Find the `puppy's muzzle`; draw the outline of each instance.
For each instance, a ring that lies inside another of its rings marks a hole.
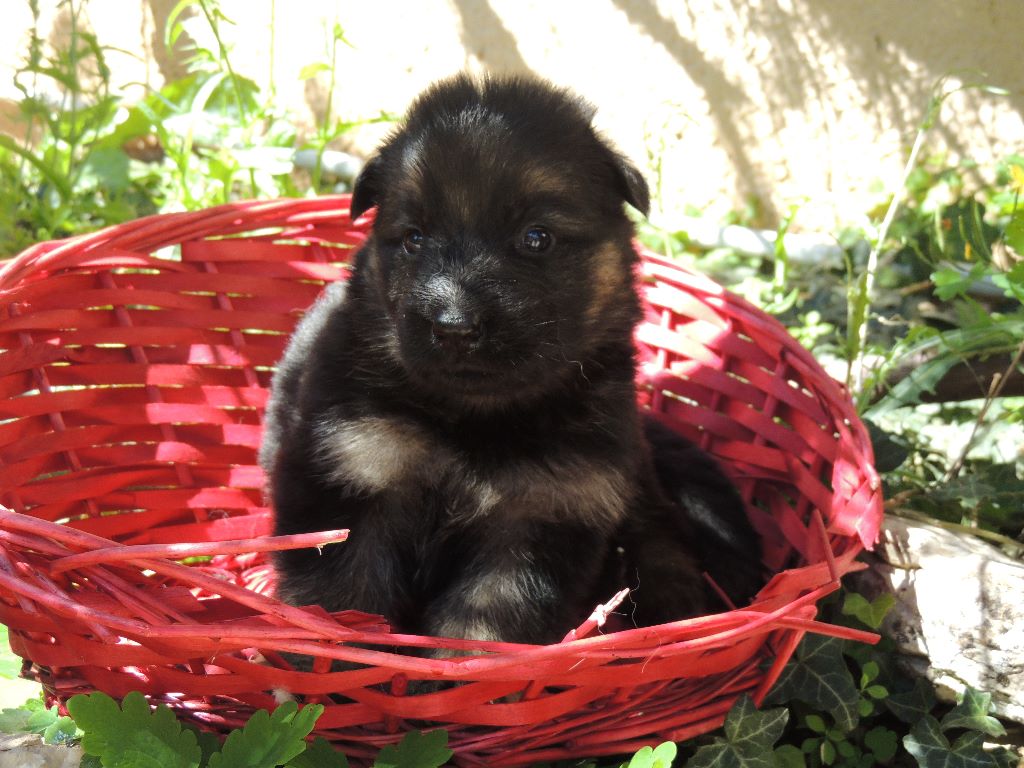
[[[477,349],[483,340],[483,316],[473,293],[460,279],[450,274],[442,273],[433,276],[424,287],[425,309],[424,316],[429,323],[433,343],[449,355],[459,356]]]
[[[479,343],[482,337],[482,322],[478,313],[465,308],[448,306],[436,311],[431,319],[431,328],[434,341],[440,346],[453,352],[464,351],[471,349]]]

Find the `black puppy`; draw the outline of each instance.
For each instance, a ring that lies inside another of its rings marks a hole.
[[[633,283],[633,231],[622,202],[647,213],[649,192],[639,172],[594,133],[591,107],[564,91],[530,78],[476,80],[459,75],[427,90],[356,180],[351,206],[353,218],[377,206],[372,235],[356,256],[352,279],[330,287],[300,323],[276,375],[260,459],[269,477],[278,534],[349,527],[349,541],[326,549],[283,552],[276,557],[280,597],[291,603],[381,613],[402,631],[453,637],[542,643],[558,640],[622,585],[634,586],[639,623],[669,621],[718,607],[700,574],[706,569],[739,603],[760,586],[758,539],[748,527],[739,496],[707,456],[654,423],[645,425],[635,405],[633,329],[641,314]]]

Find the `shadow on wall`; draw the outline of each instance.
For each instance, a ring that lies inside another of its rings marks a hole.
[[[732,82],[716,62],[709,61],[697,42],[685,38],[679,34],[676,21],[662,15],[654,0],[613,0],[614,4],[624,12],[632,24],[665,49],[686,73],[692,82],[704,91],[710,113],[715,123],[719,140],[723,144],[736,172],[737,198],[759,200],[763,216],[771,222],[779,220],[778,212],[772,203],[772,184],[761,169],[753,162],[748,149],[756,140],[735,117],[750,100],[740,85]],[[688,7],[691,17],[691,28],[697,26]]]
[[[530,68],[520,53],[515,37],[505,26],[501,19],[486,0],[453,0],[453,4],[459,15],[460,21],[460,37],[467,54],[477,59],[491,72],[504,73],[529,72]]]
[[[176,42],[172,50],[168,50],[165,44],[165,33],[168,17],[180,0],[146,0],[154,26],[149,31],[148,54],[156,62],[163,80],[169,82],[183,77],[188,73],[187,57],[183,54],[194,46],[194,40],[184,31]],[[194,7],[187,7],[180,12],[185,18],[195,14]],[[146,38],[145,29],[142,37]]]
[[[1016,56],[1007,57],[1005,52],[1018,50],[1024,36],[1024,4],[955,0],[935,0],[915,16],[878,0],[855,4],[839,4],[815,0],[796,0],[795,10],[787,15],[774,1],[758,11],[742,4],[740,11],[749,15],[746,28],[764,33],[780,56],[780,67],[767,71],[775,93],[788,93],[787,81],[814,85],[818,61],[791,55],[794,47],[791,26],[809,24],[820,29],[817,40],[838,51],[850,75],[860,84],[869,114],[874,115],[876,131],[888,125],[898,128],[909,144],[920,125],[933,87],[944,76],[955,76],[964,82],[981,83],[1009,90],[1006,101],[1018,113],[1024,111],[1024,71]],[[949,148],[960,153],[970,151],[960,140],[965,128],[991,133],[978,107],[991,96],[976,91],[965,94],[968,111],[945,110],[935,130]],[[805,87],[796,92],[795,108],[806,104],[799,94],[825,96],[819,88]]]
[[[779,179],[799,178],[800,161],[806,159],[798,137],[813,135],[820,161],[809,173],[821,175],[823,189],[832,189],[833,159],[847,155],[851,136],[867,134],[879,137],[878,148],[889,160],[897,147],[893,133],[908,147],[921,121],[933,86],[943,75],[958,75],[965,80],[982,80],[1011,91],[1004,103],[1019,113],[1024,112],[1024,71],[1017,56],[1024,27],[1024,3],[987,0],[932,0],[925,11],[887,0],[841,3],[826,0],[765,0],[760,4],[713,0],[697,5],[654,0],[605,0],[641,35],[664,53],[704,99],[715,142],[726,153],[733,170],[734,200],[755,199],[763,204],[764,224],[776,224]],[[450,0],[465,56],[496,72],[527,72],[531,70],[510,20],[495,10],[511,8],[486,0]],[[977,137],[997,138],[1000,130],[987,107],[993,97],[975,92],[962,95],[944,109],[934,137],[958,155],[985,151]],[[184,33],[170,52],[164,45],[165,25],[178,0],[139,0],[144,5],[141,59],[154,62],[162,79],[175,80],[187,73],[187,50],[194,42]],[[322,83],[311,79],[305,83],[305,99],[313,114],[322,118],[327,99]],[[68,38],[66,9],[46,36],[57,45]],[[561,40],[568,47],[592,33],[575,25]],[[836,184],[841,186],[843,169],[838,167]]]
[[[954,75],[966,82],[983,82],[1010,90],[1007,103],[1018,112],[1024,110],[1024,72],[1006,52],[1018,49],[1024,22],[1024,4],[966,0],[934,0],[924,12],[910,13],[906,6],[877,0],[854,4],[798,0],[784,6],[776,0],[755,4],[712,1],[696,17],[690,5],[670,17],[661,10],[667,5],[651,0],[611,0],[636,29],[662,48],[704,94],[719,142],[736,170],[736,197],[761,200],[766,220],[778,221],[778,211],[769,203],[773,198],[772,162],[763,162],[765,135],[757,135],[747,115],[758,113],[778,131],[798,111],[829,144],[842,150],[843,134],[834,128],[854,116],[869,121],[867,128],[879,135],[895,130],[908,147],[920,125],[935,83],[943,76]],[[530,71],[514,38],[487,0],[452,0],[462,22],[461,38],[467,51],[494,72]],[[972,151],[961,138],[965,133],[990,137],[994,129],[986,121],[982,107],[990,95],[974,92],[964,94],[957,110],[948,105],[934,131],[943,144],[958,156]],[[767,51],[755,60],[722,60],[704,49],[697,30],[708,27],[708,16],[717,24],[716,31],[729,37],[738,56],[746,56],[752,51]],[[835,92],[850,80],[857,84],[855,102],[836,104]],[[771,161],[786,164],[786,156]]]

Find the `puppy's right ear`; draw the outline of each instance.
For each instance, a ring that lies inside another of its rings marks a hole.
[[[616,155],[616,168],[619,190],[626,202],[646,217],[650,214],[650,194],[648,185],[639,170],[627,159],[621,155]]]
[[[364,212],[378,203],[380,195],[383,189],[383,164],[379,154],[373,156],[365,165],[354,182],[350,206],[350,216],[353,221],[361,216]]]

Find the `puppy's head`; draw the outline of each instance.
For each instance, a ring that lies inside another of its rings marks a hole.
[[[525,79],[474,80],[460,75],[436,85],[414,102],[402,127],[388,139],[358,177],[352,197],[352,217],[377,206],[373,233],[358,268],[387,311],[389,347],[415,387],[475,407],[498,407],[542,395],[587,372],[610,347],[629,345],[638,310],[632,286],[632,227],[622,208],[625,201],[646,214],[649,203],[648,188],[639,172],[598,137],[591,125],[593,109],[580,99],[540,81]]]

